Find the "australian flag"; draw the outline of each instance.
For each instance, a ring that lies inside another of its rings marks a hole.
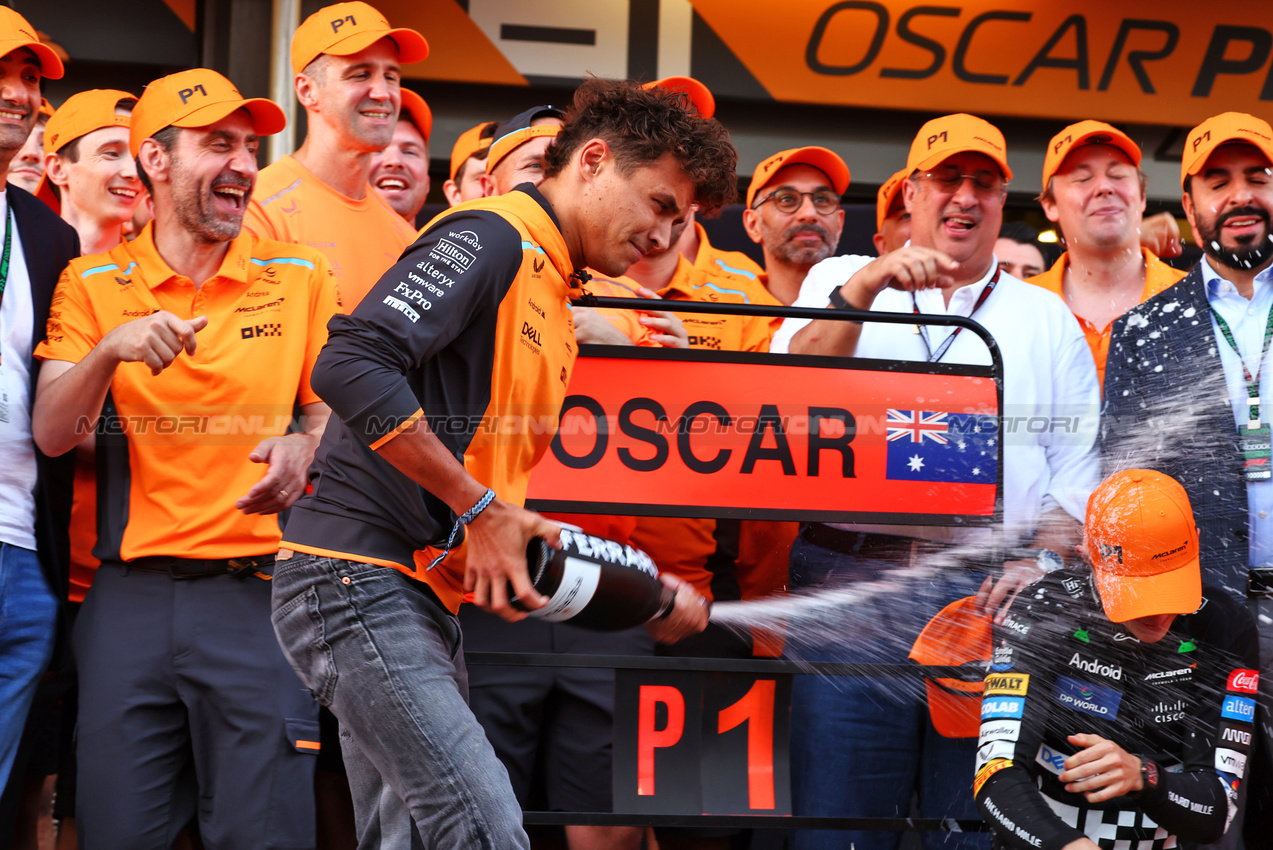
[[[886,478],[890,480],[996,484],[997,476],[999,430],[995,418],[980,415],[912,410],[888,409],[887,414],[887,455]]]

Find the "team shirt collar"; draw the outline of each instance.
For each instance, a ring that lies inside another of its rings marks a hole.
[[[137,238],[127,244],[130,255],[146,285],[153,290],[173,279],[183,277],[168,266],[158,251],[154,241],[154,226],[153,221],[146,225]],[[245,231],[241,231],[239,236],[229,242],[229,248],[217,272],[208,282],[219,279],[242,284],[247,284],[251,236]]]

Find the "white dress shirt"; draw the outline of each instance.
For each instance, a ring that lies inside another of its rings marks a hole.
[[[35,551],[35,489],[37,474],[31,427],[30,369],[33,346],[32,338],[34,311],[29,275],[16,225],[12,233],[9,271],[6,285],[0,300],[0,406],[7,404],[7,422],[0,422],[0,542]],[[0,188],[0,251],[3,244],[3,222],[9,212],[6,193]]]
[[[1273,304],[1273,268],[1263,270],[1255,277],[1253,297],[1248,301],[1204,259],[1200,264],[1209,303],[1226,321],[1252,376],[1259,375],[1261,424],[1268,425],[1273,414],[1273,369],[1266,358],[1261,369],[1261,354],[1266,323]],[[1246,481],[1249,521],[1249,564],[1256,566],[1268,565],[1273,558],[1273,495],[1273,480]],[[1230,397],[1236,429],[1245,427],[1249,415],[1249,399],[1239,355],[1223,336],[1212,313],[1211,322]]]
[[[1003,435],[1004,439],[1003,497],[1007,544],[1027,543],[1035,533],[1041,514],[1059,507],[1082,523],[1088,496],[1098,482],[1099,468],[1095,442],[1100,393],[1092,355],[1074,315],[1057,295],[1003,273],[984,304],[972,315],[974,305],[998,266],[995,258],[983,279],[954,291],[948,307],[939,289],[910,293],[888,288],[876,297],[871,311],[911,313],[916,303],[921,313],[971,317],[989,331],[1000,348],[1004,369]],[[929,351],[914,325],[865,323],[859,340],[855,356],[891,360],[928,361]],[[806,276],[794,307],[826,307],[830,292],[876,258],[852,255],[830,258],[815,265]],[[991,365],[989,350],[977,335],[962,331],[941,359],[947,363]],[[837,527],[963,542],[974,540],[968,530],[899,526],[854,525]],[[788,318],[771,342],[771,352],[787,353],[791,338],[810,320]],[[925,326],[929,346],[936,352],[955,328]]]

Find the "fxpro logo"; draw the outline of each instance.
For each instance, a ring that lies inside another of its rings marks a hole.
[[[1112,665],[1104,662],[1097,658],[1083,659],[1079,653],[1075,653],[1069,662],[1069,666],[1076,667],[1088,673],[1098,675],[1118,681],[1122,679],[1123,671],[1121,666]]]

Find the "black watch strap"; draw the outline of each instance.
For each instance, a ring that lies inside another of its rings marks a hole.
[[[850,310],[857,309],[850,305],[841,293],[840,287],[834,287],[831,291],[828,297],[833,308],[839,310]]]

